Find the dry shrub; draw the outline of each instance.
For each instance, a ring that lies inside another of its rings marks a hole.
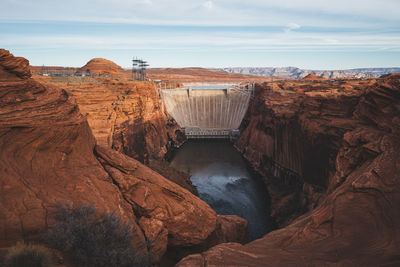
[[[51,253],[46,247],[39,245],[19,243],[18,244],[10,248],[5,258],[4,266],[7,267],[50,267],[52,263],[52,258]]]
[[[144,266],[148,266],[148,259],[137,252],[132,245],[132,240],[135,236],[130,224],[124,223],[114,213],[100,215],[96,214],[96,208],[92,205],[84,205],[74,208],[67,204],[66,205],[58,204],[57,210],[54,212],[55,224],[44,237],[47,244],[51,247],[72,255],[78,262],[84,266],[94,266],[98,267],[115,266],[121,267]]]

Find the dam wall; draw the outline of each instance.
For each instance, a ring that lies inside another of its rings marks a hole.
[[[175,89],[167,89],[161,90],[161,95],[168,112],[177,122],[182,128],[191,129],[188,133],[194,133],[193,129],[197,129],[201,136],[206,131],[211,131],[211,135],[218,136],[218,132],[225,136],[228,131],[223,131],[238,129],[247,110],[251,94],[251,90],[231,89],[194,89],[179,88]]]

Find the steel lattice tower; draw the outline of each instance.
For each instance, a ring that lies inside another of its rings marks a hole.
[[[132,61],[132,79],[135,80],[143,81],[146,80],[146,69],[149,65],[148,62],[141,59],[139,59],[135,57]]]

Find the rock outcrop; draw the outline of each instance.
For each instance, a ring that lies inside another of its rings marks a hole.
[[[118,65],[112,61],[106,59],[100,58],[92,58],[86,65],[79,69],[80,74],[81,73],[85,73],[97,75],[98,75],[122,76],[123,69]]]
[[[144,242],[144,236],[135,222],[135,215],[130,205],[123,200],[123,196],[117,187],[113,184],[93,153],[95,141],[87,122],[81,114],[75,101],[66,91],[48,86],[44,86],[31,79],[24,73],[28,72],[26,61],[20,64],[5,50],[0,50],[0,56],[8,55],[6,63],[0,62],[0,68],[14,64],[19,67],[12,68],[15,74],[24,79],[16,80],[10,79],[1,81],[0,86],[0,171],[1,175],[0,184],[1,205],[0,212],[0,247],[9,246],[20,240],[38,239],[51,223],[51,210],[56,206],[56,202],[69,202],[75,205],[82,203],[94,203],[100,212],[114,212],[125,220],[132,222],[137,233],[139,243]]]
[[[202,243],[198,245],[187,247],[181,246],[177,246],[168,250],[164,257],[163,262],[170,263],[168,265],[173,265],[181,259],[188,255],[193,254],[199,253],[208,249],[209,248],[221,243],[235,242],[237,243],[244,244],[248,242],[248,222],[244,219],[235,215],[217,215],[216,225],[216,229],[212,234],[208,236],[207,240]]]
[[[162,159],[170,148],[174,147],[178,147],[184,142],[185,138],[183,131],[166,111],[159,98],[159,94],[152,82],[135,82],[122,79],[67,77],[49,77],[35,76],[35,78],[46,84],[55,85],[63,88],[74,96],[82,113],[87,115],[87,119],[98,144],[116,149],[144,163],[148,163],[149,159]]]
[[[321,76],[318,76],[312,73],[311,73],[309,74],[303,78],[301,79],[306,80],[325,80],[327,79]]]
[[[8,80],[23,79],[31,77],[31,75],[29,67],[29,61],[24,58],[20,57],[15,57],[7,51],[3,51],[0,55],[0,67],[1,65],[0,72],[0,81],[4,80]]]
[[[106,146],[97,145],[86,118],[81,114],[77,104],[69,92],[50,85],[44,85],[30,78],[27,61],[14,58],[8,51],[0,49],[0,190],[0,248],[6,248],[20,241],[40,241],[43,233],[53,224],[52,211],[58,202],[67,202],[75,206],[85,203],[95,205],[99,213],[112,212],[133,225],[136,236],[133,242],[138,249],[147,241],[151,241],[149,249],[153,262],[158,262],[168,248],[202,246],[217,230],[217,215],[207,204],[186,190],[171,182],[138,161]],[[147,254],[147,249],[143,249],[143,254]],[[221,237],[221,241],[227,240]]]
[[[104,169],[111,178],[114,184],[118,187],[125,199],[133,208],[137,217],[144,217],[158,220],[162,222],[168,231],[168,244],[171,246],[189,246],[201,244],[216,228],[216,213],[204,202],[184,189],[169,181],[154,171],[137,161],[109,148],[96,146],[95,152]]]
[[[292,220],[316,205],[328,186],[329,175],[334,171],[334,164],[344,133],[359,123],[351,116],[362,92],[361,88],[370,85],[374,81],[344,82],[333,82],[323,81],[310,83],[306,81],[293,81],[291,82],[274,82],[273,90],[267,85],[256,87],[255,96],[250,106],[244,125],[248,124],[242,135],[235,145],[258,171],[264,175],[266,184],[271,197],[271,215],[281,227],[288,224]]]
[[[372,84],[359,83],[350,89],[348,84],[336,92],[337,85],[309,94],[303,89],[283,97],[262,87],[258,88],[255,102],[249,115],[248,125],[237,145],[265,177],[266,182],[278,184],[283,188],[294,188],[298,196],[289,196],[290,206],[282,203],[281,207],[291,206],[301,199],[306,203],[300,203],[297,208],[307,207],[303,211],[311,210],[281,229],[270,233],[260,239],[244,245],[233,243],[221,244],[203,253],[189,256],[182,260],[177,266],[331,266],[396,266],[400,264],[399,252],[400,234],[399,227],[400,219],[400,112],[400,73],[383,77]],[[297,212],[293,210],[276,217],[281,218]]]

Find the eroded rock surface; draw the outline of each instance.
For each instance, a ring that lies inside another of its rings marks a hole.
[[[130,205],[124,201],[119,189],[113,184],[93,153],[95,141],[87,122],[80,113],[76,103],[65,90],[42,85],[26,76],[27,66],[24,61],[20,66],[21,70],[16,72],[18,76],[24,78],[17,81],[11,80],[3,80],[0,84],[0,171],[1,175],[0,184],[1,205],[0,212],[0,247],[9,246],[20,240],[38,239],[51,223],[51,209],[55,207],[57,202],[69,202],[76,206],[82,203],[94,203],[100,212],[115,212],[119,216],[132,223],[137,234],[138,243],[144,242],[144,237],[135,222],[135,216]],[[8,59],[7,65],[18,64],[11,55]],[[0,56],[6,55],[8,51],[0,50]]]
[[[168,230],[169,241],[169,245],[176,246],[186,246],[197,245],[201,243],[215,230],[216,224],[216,213],[204,202],[184,189],[169,181],[154,171],[133,159],[109,148],[96,146],[95,151],[104,168],[122,193],[126,201],[131,204],[138,217],[145,217],[160,220]],[[122,166],[115,165],[109,159],[117,160],[124,163]],[[130,171],[132,164],[137,166],[135,170]]]
[[[119,76],[122,74],[123,70],[120,66],[113,62],[109,60],[102,58],[92,58],[86,65],[81,68],[80,68],[78,72],[91,74],[98,75],[104,75]]]
[[[275,209],[289,207],[298,200],[305,200],[296,208],[310,211],[298,218],[288,225],[244,246],[236,243],[221,244],[203,253],[187,256],[177,266],[382,266],[399,266],[400,220],[400,111],[400,74],[392,74],[375,81],[360,82],[355,85],[350,82],[343,82],[342,86],[333,86],[331,90],[325,86],[324,90],[311,90],[301,86],[299,91],[291,93],[284,91],[280,94],[276,91],[268,91],[269,87],[258,87],[258,95],[251,112],[247,129],[237,145],[242,149],[248,159],[263,173],[272,176],[266,182],[293,189],[296,195],[292,196],[287,192],[282,194],[296,200],[283,200],[291,204],[275,203]],[[288,216],[293,215],[296,210],[289,211],[285,214],[275,214],[276,218],[288,221]],[[273,182],[281,176],[282,182]],[[310,155],[313,160],[307,164]]]
[[[215,231],[217,226],[217,215],[207,204],[186,190],[171,182],[138,161],[106,146],[97,145],[86,118],[81,114],[77,104],[69,92],[50,85],[44,85],[30,78],[27,61],[14,58],[8,51],[0,49],[0,195],[0,247],[5,248],[13,245],[19,241],[40,241],[42,235],[53,223],[51,212],[56,206],[57,202],[67,202],[75,206],[85,203],[95,205],[99,213],[113,212],[124,220],[131,223],[136,234],[134,242],[138,248],[148,240],[152,241],[149,247],[153,262],[157,262],[165,251],[166,247],[202,245]],[[148,253],[146,248],[143,253]]]
[[[215,230],[212,234],[208,236],[207,240],[197,245],[189,246],[177,246],[169,249],[163,258],[163,262],[168,263],[165,265],[173,265],[181,259],[188,255],[193,254],[199,253],[208,249],[209,248],[221,243],[234,242],[244,244],[248,242],[248,224],[247,220],[235,215],[217,215],[216,226]]]
[[[8,51],[4,50],[0,55],[0,76],[1,80],[13,80],[16,78],[22,79],[31,77],[31,73],[29,67],[29,61],[24,58],[20,57],[15,57]]]
[[[311,73],[307,75],[303,78],[301,79],[306,80],[325,80],[327,79],[321,76],[316,75],[312,73]]]
[[[329,177],[335,170],[334,165],[337,154],[341,146],[344,133],[352,129],[361,122],[353,118],[354,109],[367,86],[371,85],[374,81],[361,81],[357,82],[349,81],[283,81],[256,87],[255,96],[251,103],[244,125],[248,124],[236,146],[259,172],[265,176],[264,180],[271,197],[271,214],[279,226],[286,225],[295,218],[316,206],[320,198],[327,189]]]
[[[35,78],[46,84],[59,86],[73,95],[77,101],[79,108],[83,114],[87,115],[87,119],[98,144],[105,146],[111,147],[144,163],[148,163],[149,159],[162,159],[171,147],[178,147],[184,142],[185,138],[182,130],[173,119],[167,113],[159,98],[158,92],[152,82],[135,82],[124,79],[120,79],[80,77],[49,77],[35,76]]]

